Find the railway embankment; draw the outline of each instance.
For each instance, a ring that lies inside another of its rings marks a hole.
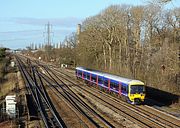
[[[21,76],[20,71],[19,73],[15,64],[12,67],[11,63],[7,63],[5,67],[3,67],[5,71],[5,72],[2,78],[1,76],[0,87],[0,123],[0,127],[24,127],[26,123],[26,108],[25,91],[24,82]],[[16,99],[15,97],[16,107],[15,118],[13,118],[9,115],[6,112],[6,101],[5,99],[7,95],[15,95]],[[8,60],[11,62],[15,62],[16,61],[12,58],[14,57],[8,57],[12,59]]]

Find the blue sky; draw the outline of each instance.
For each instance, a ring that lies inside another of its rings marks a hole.
[[[77,24],[82,22],[86,18],[97,14],[104,9],[113,4],[120,4],[141,5],[146,4],[147,0],[0,0],[0,46],[8,47],[14,49],[20,48],[24,48],[30,44],[30,43],[34,43],[38,44],[40,43],[44,43],[45,36],[46,35],[42,33],[45,32],[45,26],[49,21],[52,26],[52,28],[53,34],[52,33],[53,43],[57,43],[64,40],[63,39],[71,33],[76,31]],[[180,7],[180,0],[174,0],[168,5],[174,7]]]

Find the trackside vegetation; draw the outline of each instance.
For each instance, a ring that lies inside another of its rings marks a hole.
[[[5,75],[7,71],[6,68],[9,62],[9,58],[6,58],[6,50],[8,49],[4,48],[0,48],[0,83],[2,83]]]

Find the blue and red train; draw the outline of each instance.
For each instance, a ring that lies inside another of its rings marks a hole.
[[[96,85],[101,87],[111,92],[114,92],[120,95],[126,99],[126,101],[131,103],[134,104],[139,104],[143,102],[145,98],[145,87],[144,83],[138,80],[134,80],[126,78],[121,77],[114,75],[94,70],[81,67],[77,67],[76,70],[76,77],[81,79],[85,81],[85,82],[89,82]]]

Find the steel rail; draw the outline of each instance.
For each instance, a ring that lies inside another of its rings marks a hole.
[[[61,87],[66,94],[73,98],[70,99],[74,99],[84,106],[87,110],[94,114],[94,116],[96,116],[100,121],[101,119],[101,123],[102,121],[106,126],[111,127],[115,127],[113,125],[106,120],[100,115],[91,108],[89,107],[91,106],[89,106],[84,102],[78,98],[76,97],[80,97],[72,91],[68,86],[68,85],[65,84],[67,83],[65,83],[56,76],[52,70],[47,67],[43,66],[43,67],[56,84],[59,85],[60,89]],[[51,72],[57,79],[63,83],[63,85],[66,85],[65,87],[69,89],[72,94],[70,94],[67,90],[62,87],[61,86],[50,73],[49,71],[51,71]]]
[[[51,121],[51,125],[48,122],[48,120],[49,120],[47,115],[44,109],[43,108],[43,104],[41,100],[43,99],[46,103],[46,104],[49,108],[49,109],[51,112],[56,121],[55,123],[58,123],[58,127],[65,128],[66,128],[66,126],[62,119],[61,120],[60,116],[57,116],[57,110],[55,113],[55,108],[51,106],[53,106],[54,105],[50,103],[50,99],[48,98],[47,97],[40,89],[37,83],[35,73],[34,67],[31,66],[31,72],[33,73],[33,77],[27,72],[24,71],[22,67],[21,68],[22,73],[23,71],[23,76],[25,76],[25,79],[29,85],[30,90],[34,100],[39,110],[44,123],[47,128],[52,126],[54,122],[55,121]],[[21,61],[17,58],[18,62],[22,64],[23,64],[23,62],[19,62]]]

